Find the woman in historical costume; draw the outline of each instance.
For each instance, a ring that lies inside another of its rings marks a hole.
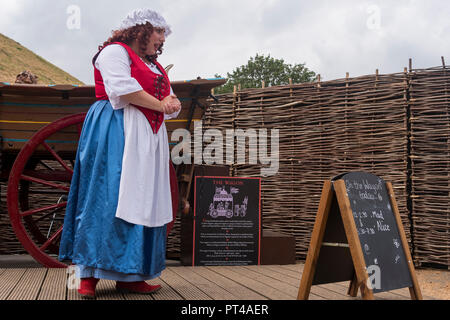
[[[77,267],[81,281],[78,292],[85,297],[95,297],[95,287],[99,279],[116,280],[116,289],[139,293],[153,293],[161,287],[149,285],[145,281],[159,276],[165,267],[166,225],[172,221],[172,208],[169,169],[170,158],[167,133],[164,120],[177,117],[182,105],[172,91],[167,74],[156,59],[161,52],[166,36],[172,32],[163,17],[150,9],[138,9],[129,14],[122,24],[103,45],[93,59],[95,83],[96,101],[89,110],[84,122],[77,153],[60,246],[59,260],[71,260]]]

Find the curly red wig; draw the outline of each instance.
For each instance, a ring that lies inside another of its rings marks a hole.
[[[105,47],[110,44],[114,42],[121,42],[126,44],[130,46],[134,40],[137,40],[140,52],[137,54],[143,55],[146,50],[147,45],[150,37],[155,29],[150,22],[146,22],[145,24],[139,25],[134,26],[124,30],[113,30],[112,35],[108,40],[98,47],[99,52]],[[149,61],[153,61],[157,59],[158,55],[162,54],[163,44],[158,49],[157,54],[150,56],[146,55],[145,59]],[[99,53],[98,53],[93,57],[93,63],[97,57]]]

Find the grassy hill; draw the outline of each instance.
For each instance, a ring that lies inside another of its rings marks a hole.
[[[7,37],[0,33],[0,82],[7,82],[14,83],[17,75],[24,71],[28,70],[38,76],[38,85],[57,84],[68,84],[83,85],[82,82],[61,69],[52,64],[21,45],[21,44]]]

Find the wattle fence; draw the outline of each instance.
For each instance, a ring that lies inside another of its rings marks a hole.
[[[219,100],[206,111],[203,124],[204,128],[244,130],[266,128],[269,136],[272,129],[279,129],[279,169],[277,175],[262,178],[263,228],[295,236],[297,260],[305,259],[324,180],[349,171],[368,171],[392,182],[408,241],[413,252],[416,265],[435,264],[449,267],[450,257],[450,142],[449,93],[450,77],[448,66],[439,67],[384,75],[378,74],[320,82],[244,90],[235,89],[234,93],[216,96]],[[230,170],[234,176],[261,176],[262,164],[252,165],[233,165]]]

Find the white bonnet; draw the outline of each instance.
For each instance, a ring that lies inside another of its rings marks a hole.
[[[165,35],[166,37],[172,33],[171,29],[163,17],[158,13],[152,10],[144,8],[145,9],[137,9],[129,13],[125,19],[123,20],[119,30],[123,30],[137,25],[144,24],[147,22],[151,23],[153,27],[158,28],[163,28],[165,31]]]

